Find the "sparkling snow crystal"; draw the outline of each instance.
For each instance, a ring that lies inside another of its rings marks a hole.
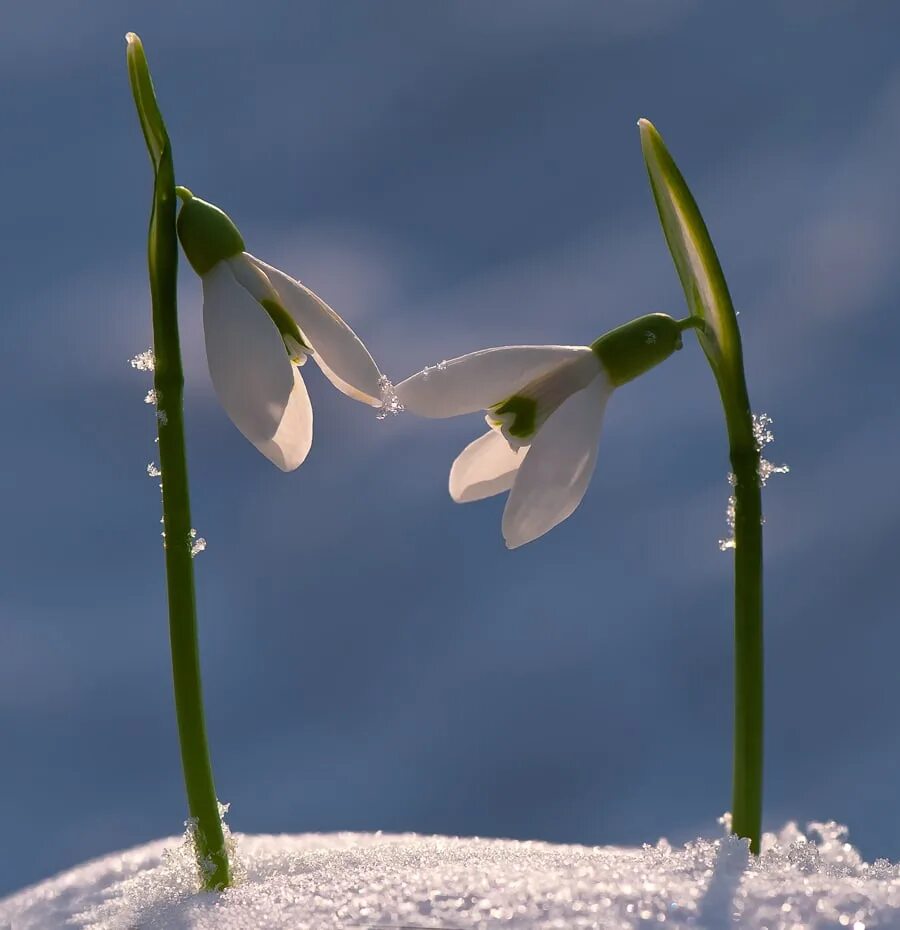
[[[881,859],[868,866],[847,840],[846,830],[833,823],[813,823],[805,835],[793,824],[764,837],[762,857],[752,859],[746,841],[727,836],[717,840],[697,840],[677,849],[665,841],[637,848],[561,846],[539,842],[357,834],[235,837],[240,877],[234,888],[219,894],[197,894],[198,877],[189,842],[160,841],[94,861],[0,901],[0,926],[26,930],[65,928],[168,930],[278,930],[344,930],[348,928],[422,928],[426,930],[630,930],[665,927],[675,930],[841,930],[896,930],[900,925],[900,879],[897,867]]]
[[[382,375],[379,381],[379,385],[381,390],[381,405],[377,414],[377,419],[384,419],[389,416],[396,415],[404,411],[404,407],[396,393],[393,384],[387,377]]]
[[[129,360],[131,367],[140,371],[153,371],[155,366],[155,359],[152,349],[148,349],[136,355]]]
[[[757,448],[760,452],[775,439],[770,427],[773,421],[766,413],[752,415],[754,438]],[[735,548],[735,537],[736,499],[733,493],[729,497],[726,512],[726,519],[728,530],[728,537],[719,540],[719,547],[722,552]],[[776,465],[761,456],[758,476],[760,487],[765,487],[768,480],[773,474],[787,474],[791,470],[787,464]],[[734,488],[736,481],[734,474],[729,473],[728,478],[729,484]]]
[[[191,528],[188,543],[192,558],[195,557],[207,548],[207,540],[203,537],[198,537],[196,529]]]

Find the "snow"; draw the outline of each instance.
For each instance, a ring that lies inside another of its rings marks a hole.
[[[379,380],[379,385],[381,392],[381,402],[377,414],[377,419],[382,420],[392,416],[398,415],[404,411],[404,407],[396,393],[394,385],[386,376],[382,375]]]
[[[767,445],[774,441],[774,435],[771,429],[773,419],[765,413],[752,414],[753,435],[758,450],[762,453]],[[728,537],[719,540],[719,549],[723,552],[736,549],[735,528],[737,500],[733,491],[728,498],[726,513],[726,520],[728,531]],[[761,455],[758,470],[759,485],[763,489],[773,474],[787,474],[791,471],[787,464],[776,465]],[[728,482],[733,489],[736,485],[736,476],[732,473],[728,473]]]
[[[791,823],[776,836],[766,835],[760,860],[753,860],[744,841],[730,837],[697,840],[675,849],[664,840],[641,848],[587,847],[503,840],[368,834],[236,836],[239,885],[223,893],[197,893],[195,869],[189,847],[179,839],[161,840],[90,862],[0,901],[0,929],[49,930],[56,928],[190,930],[380,928],[571,930],[582,928],[752,928],[756,930],[869,930],[900,927],[900,873],[884,859],[868,866],[847,841],[845,828],[830,823],[809,825],[807,837]]]
[[[141,352],[136,355],[129,360],[131,367],[140,371],[153,371],[155,367],[155,358],[152,349],[150,348]]]
[[[197,555],[206,550],[207,546],[207,540],[203,537],[198,537],[197,530],[192,527],[189,533],[188,545],[189,545],[192,558],[195,558]]]

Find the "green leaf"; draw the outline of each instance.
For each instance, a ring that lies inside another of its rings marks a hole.
[[[702,346],[709,360],[723,396],[734,402],[736,393],[745,393],[741,341],[735,312],[723,273],[705,223],[687,184],[655,127],[646,118],[638,121],[642,150],[664,233],[685,293],[690,313],[703,323],[696,329]]]

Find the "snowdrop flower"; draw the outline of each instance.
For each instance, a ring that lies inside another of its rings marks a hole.
[[[510,490],[501,527],[508,548],[515,548],[536,539],[570,516],[581,502],[595,466],[599,437],[606,404],[615,389],[653,367],[681,347],[681,330],[695,324],[690,320],[679,322],[664,314],[651,314],[632,321],[600,337],[590,346],[509,346],[482,350],[427,368],[396,386],[396,395],[406,410],[426,417],[445,418],[485,409],[490,430],[465,448],[452,465],[449,478],[449,493],[456,502],[472,502]]]
[[[346,395],[372,406],[381,406],[384,382],[377,366],[359,338],[329,306],[301,283],[245,251],[243,239],[231,219],[220,209],[193,196],[188,189],[176,189],[183,202],[177,221],[179,238],[186,256],[201,279],[203,288],[203,322],[208,366],[217,397],[235,425],[266,457],[285,472],[297,468],[307,456],[312,442],[312,407],[299,369],[311,355],[331,383]]]

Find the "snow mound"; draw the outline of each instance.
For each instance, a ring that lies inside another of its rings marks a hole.
[[[158,841],[87,863],[0,901],[0,928],[12,930],[79,928],[94,930],[206,930],[376,928],[447,930],[550,930],[668,928],[799,930],[900,928],[900,873],[884,859],[868,866],[847,841],[845,828],[830,823],[809,825],[807,837],[791,823],[776,836],[767,834],[762,857],[753,860],[744,841],[730,837],[692,842],[677,850],[664,840],[642,849],[553,845],[541,842],[370,834],[236,836],[240,884],[223,893],[198,893],[190,848],[176,839]]]

